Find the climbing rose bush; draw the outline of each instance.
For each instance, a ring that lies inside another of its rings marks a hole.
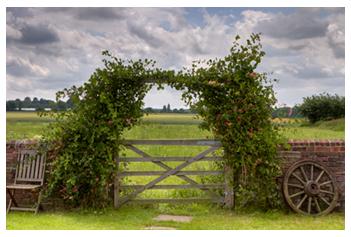
[[[78,88],[74,86],[57,93],[57,99],[70,98],[74,105],[72,110],[51,115],[57,121],[51,124],[43,140],[43,144],[47,144],[52,154],[52,170],[49,181],[48,194],[59,193],[68,203],[78,206],[87,206],[100,207],[108,204],[108,191],[116,173],[115,157],[123,147],[123,133],[137,124],[142,116],[143,99],[152,86],[149,82],[156,82],[162,89],[162,84],[166,83],[177,89],[183,90],[183,100],[204,119],[201,128],[211,130],[215,137],[222,142],[224,151],[224,164],[233,169],[233,182],[235,189],[237,207],[253,206],[263,208],[279,207],[280,203],[280,193],[274,179],[280,174],[279,161],[276,155],[279,138],[278,133],[271,120],[272,108],[276,101],[272,85],[272,81],[268,79],[267,74],[259,72],[257,68],[265,54],[262,50],[259,34],[253,34],[244,43],[240,43],[240,36],[236,37],[228,55],[223,58],[204,61],[195,61],[191,67],[178,72],[164,70],[155,67],[155,60],[124,61],[105,51],[104,67],[96,69],[88,81]]]

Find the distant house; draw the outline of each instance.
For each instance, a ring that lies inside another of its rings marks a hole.
[[[34,108],[21,108],[21,111],[29,111],[27,112],[32,111],[36,111],[36,109]]]

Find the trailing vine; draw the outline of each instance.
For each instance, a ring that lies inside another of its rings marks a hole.
[[[276,153],[279,136],[271,121],[271,114],[275,99],[271,83],[266,74],[255,72],[264,55],[258,33],[253,35],[243,44],[239,43],[240,38],[237,36],[228,55],[221,59],[194,62],[191,68],[176,73],[155,67],[155,60],[124,61],[105,51],[104,68],[96,70],[90,78],[83,86],[66,89],[57,93],[57,99],[70,98],[74,104],[74,108],[69,111],[52,115],[56,119],[45,136],[45,142],[51,145],[50,149],[54,151],[53,168],[49,183],[49,194],[58,193],[74,205],[99,207],[108,204],[107,191],[116,173],[114,157],[122,148],[123,132],[133,127],[142,117],[143,99],[152,86],[148,81],[157,81],[160,88],[164,82],[183,91],[183,100],[203,118],[202,128],[210,130],[222,142],[225,153],[224,159],[226,164],[232,167],[236,176],[236,206],[253,205],[266,208],[279,206],[279,194],[275,180],[280,171]]]
[[[152,86],[144,81],[153,78],[162,78],[168,75],[172,75],[172,72],[163,72],[155,67],[155,62],[151,60],[124,61],[113,56],[105,50],[104,68],[97,69],[86,83],[80,87],[73,87],[57,92],[57,100],[64,98],[70,98],[74,105],[73,109],[66,112],[51,114],[56,120],[49,128],[44,137],[45,143],[50,145],[49,149],[54,151],[52,164],[53,168],[49,181],[48,194],[58,194],[70,204],[77,206],[99,207],[108,204],[108,189],[116,173],[115,156],[120,152],[123,139],[122,135],[124,131],[133,127],[143,115],[142,109],[144,97]]]
[[[265,54],[262,50],[259,34],[252,34],[250,38],[246,40],[246,44],[239,44],[240,36],[236,37],[228,55],[221,59],[194,62],[191,68],[182,73],[181,87],[184,91],[183,98],[203,119],[202,128],[212,131],[216,138],[220,140],[223,146],[225,163],[234,169],[236,192],[236,207],[242,207],[253,206],[265,208],[279,207],[281,198],[275,179],[280,173],[279,161],[277,157],[277,144],[281,141],[277,131],[271,120],[272,109],[276,101],[272,85],[272,81],[267,78],[267,74],[255,72]]]

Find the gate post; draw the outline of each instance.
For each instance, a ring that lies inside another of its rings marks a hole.
[[[117,165],[116,174],[114,180],[114,206],[115,208],[119,208],[120,191],[120,187],[119,170],[119,156],[118,153],[115,157],[116,167]]]
[[[230,165],[225,164],[224,169],[224,182],[225,186],[224,193],[224,207],[229,209],[233,209],[234,207],[234,183],[233,185],[234,180],[234,176],[232,167],[228,166]]]

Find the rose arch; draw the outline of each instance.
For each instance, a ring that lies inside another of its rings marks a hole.
[[[50,149],[52,169],[48,185],[48,195],[58,194],[74,206],[90,206],[99,207],[108,204],[107,188],[112,182],[116,172],[115,155],[121,151],[123,144],[123,132],[137,124],[143,115],[143,99],[152,86],[156,84],[161,88],[165,83],[183,92],[182,99],[203,118],[201,127],[211,131],[222,144],[224,152],[224,163],[233,169],[236,192],[236,206],[242,206],[250,204],[265,208],[280,206],[279,191],[274,179],[280,172],[279,163],[276,155],[279,136],[271,120],[271,112],[276,100],[271,83],[266,73],[258,73],[256,70],[264,55],[259,34],[253,34],[243,42],[237,35],[227,56],[221,58],[194,62],[190,68],[178,72],[156,68],[156,62],[152,60],[125,61],[112,55],[107,51],[103,52],[104,57],[104,68],[98,68],[84,85],[63,90],[57,93],[57,99],[70,98],[75,106],[67,112],[49,114],[55,118],[43,138],[42,144]]]

